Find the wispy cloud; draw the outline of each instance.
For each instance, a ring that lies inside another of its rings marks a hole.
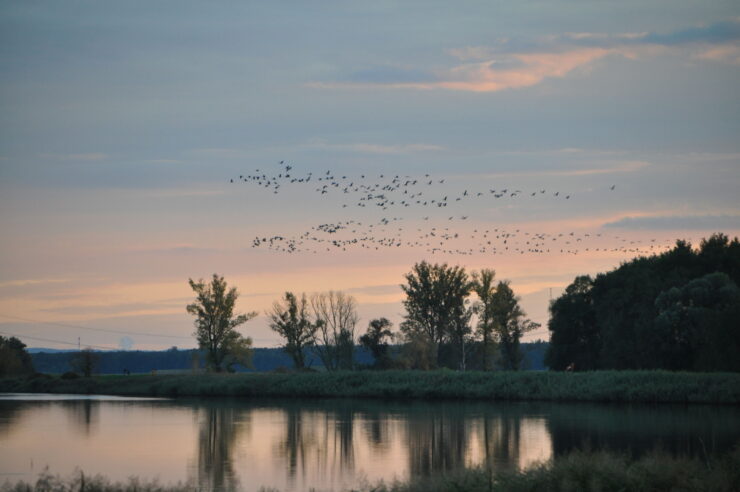
[[[419,143],[409,144],[400,144],[388,145],[369,143],[330,143],[320,140],[309,142],[308,147],[316,149],[345,152],[367,153],[374,154],[402,154],[445,150],[444,147],[436,145]]]
[[[153,190],[148,190],[144,192],[145,196],[160,198],[177,198],[184,197],[207,196],[217,196],[226,194],[226,191],[222,190],[206,189],[155,189]]]
[[[347,291],[353,294],[365,295],[370,296],[380,296],[397,294],[400,290],[400,284],[386,284],[382,285],[375,285],[351,288],[347,289]]]
[[[33,285],[58,284],[61,283],[66,283],[71,282],[72,279],[64,278],[38,278],[36,279],[22,279],[0,282],[0,288],[7,287],[15,287]]]
[[[534,86],[550,78],[561,78],[596,61],[612,55],[635,59],[667,53],[685,54],[688,58],[735,64],[740,63],[740,21],[734,20],[705,26],[694,27],[667,33],[624,33],[572,32],[531,41],[514,41],[499,38],[492,46],[472,46],[449,49],[446,53],[461,62],[447,67],[428,68],[391,66],[370,68],[350,74],[345,80],[317,82],[308,85],[318,88],[373,88],[430,90],[439,89],[478,92],[493,92]]]
[[[101,161],[106,160],[110,157],[108,154],[96,152],[89,153],[65,154],[52,154],[48,153],[40,154],[41,157],[45,158],[62,160],[67,161]]]
[[[664,215],[642,216],[638,217],[628,216],[610,222],[604,223],[602,227],[623,229],[676,230],[692,229],[699,230],[740,230],[740,215],[736,214],[716,214],[712,215],[691,215],[687,216],[671,215]]]
[[[147,163],[158,164],[173,164],[180,163],[184,162],[182,160],[172,159],[148,159],[148,160],[143,161]]]
[[[594,167],[575,169],[558,169],[544,170],[516,171],[480,174],[479,177],[492,178],[523,176],[580,176],[595,175],[614,174],[635,172],[650,166],[650,162],[634,160],[632,161],[623,161],[615,163],[610,163],[604,167]],[[469,176],[457,175],[456,177],[471,177]]]

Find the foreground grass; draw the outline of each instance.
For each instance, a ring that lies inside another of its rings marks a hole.
[[[436,371],[369,371],[278,374],[274,373],[108,376],[67,380],[50,376],[0,379],[0,392],[24,392],[126,395],[130,396],[201,397],[219,396],[236,397],[345,397],[403,399],[460,399],[625,402],[717,403],[740,404],[740,373],[681,373],[662,371],[599,371],[579,373],[533,372],[461,372],[440,370]]]
[[[593,453],[575,452],[555,460],[533,466],[521,472],[491,472],[481,467],[404,482],[367,484],[355,490],[365,492],[437,492],[458,491],[479,492],[502,491],[510,492],[569,491],[598,491],[602,492],[633,491],[706,491],[719,492],[740,490],[740,447],[723,457],[704,460],[672,457],[658,452],[633,461],[622,455],[600,452]],[[0,492],[88,491],[93,492],[135,491],[144,492],[174,492],[199,490],[196,484],[181,484],[166,486],[133,478],[124,483],[112,482],[101,476],[87,477],[79,473],[68,479],[43,473],[35,483],[22,482],[0,486]],[[264,492],[278,492],[273,489],[262,488]]]

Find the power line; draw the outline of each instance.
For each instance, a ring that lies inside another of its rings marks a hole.
[[[187,339],[192,341],[192,337],[187,336],[169,335],[162,335],[138,332],[133,332],[120,330],[97,328],[77,325],[43,321],[20,317],[3,314],[0,314],[0,317],[10,319],[14,319],[26,322],[30,322],[63,327],[111,333],[131,335],[167,338]]]
[[[26,338],[38,341],[50,342],[55,343],[63,344],[67,345],[78,346],[78,342],[70,342],[43,338],[26,335],[20,335],[2,331],[0,331],[0,334],[2,334],[19,338]],[[88,347],[109,350],[118,350],[117,347],[90,345],[85,344]]]

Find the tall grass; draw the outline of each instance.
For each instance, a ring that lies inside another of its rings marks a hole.
[[[143,396],[192,397],[226,396],[251,397],[347,397],[409,399],[459,399],[626,402],[717,403],[740,404],[740,373],[700,373],[653,371],[599,371],[579,373],[535,372],[462,372],[441,370],[436,371],[369,371],[308,373],[208,374],[176,375],[104,376],[64,380],[57,377],[8,378],[0,380],[0,392],[38,392]]]
[[[444,492],[453,491],[482,492],[596,491],[603,492],[642,491],[662,491],[727,492],[740,490],[740,447],[722,457],[702,460],[678,457],[654,453],[633,461],[624,455],[602,452],[575,452],[528,468],[522,471],[493,471],[479,467],[387,484],[382,482],[364,485],[354,490],[364,492]],[[149,482],[135,478],[123,483],[112,482],[102,476],[86,477],[79,471],[67,479],[44,472],[35,483],[18,482],[14,484],[7,482],[0,487],[0,492],[94,491],[107,492],[176,492],[198,490],[197,484],[160,485],[157,481]],[[262,491],[279,492],[274,489],[263,488]]]
[[[625,455],[602,452],[574,452],[554,460],[532,466],[523,471],[509,471],[493,472],[481,467],[467,469],[451,474],[388,484],[382,483],[364,487],[363,490],[378,492],[436,492],[459,491],[478,492],[501,491],[509,492],[578,491],[620,492],[625,491],[701,491],[727,492],[740,490],[740,449],[736,449],[724,457],[703,461],[698,459],[678,458],[656,452],[637,460],[631,460]]]

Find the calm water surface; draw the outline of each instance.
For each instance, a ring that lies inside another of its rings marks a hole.
[[[447,402],[385,402],[360,400],[168,400],[103,397],[0,395],[0,480],[34,479],[47,465],[52,472],[68,476],[78,467],[89,473],[100,473],[118,481],[134,475],[167,483],[180,481],[196,483],[204,490],[258,490],[261,486],[276,487],[282,491],[339,490],[367,481],[400,479],[481,464],[497,469],[523,467],[575,449],[611,449],[638,455],[657,448],[676,454],[699,454],[725,451],[740,441],[740,409],[732,407],[694,406],[623,406],[588,404]]]

